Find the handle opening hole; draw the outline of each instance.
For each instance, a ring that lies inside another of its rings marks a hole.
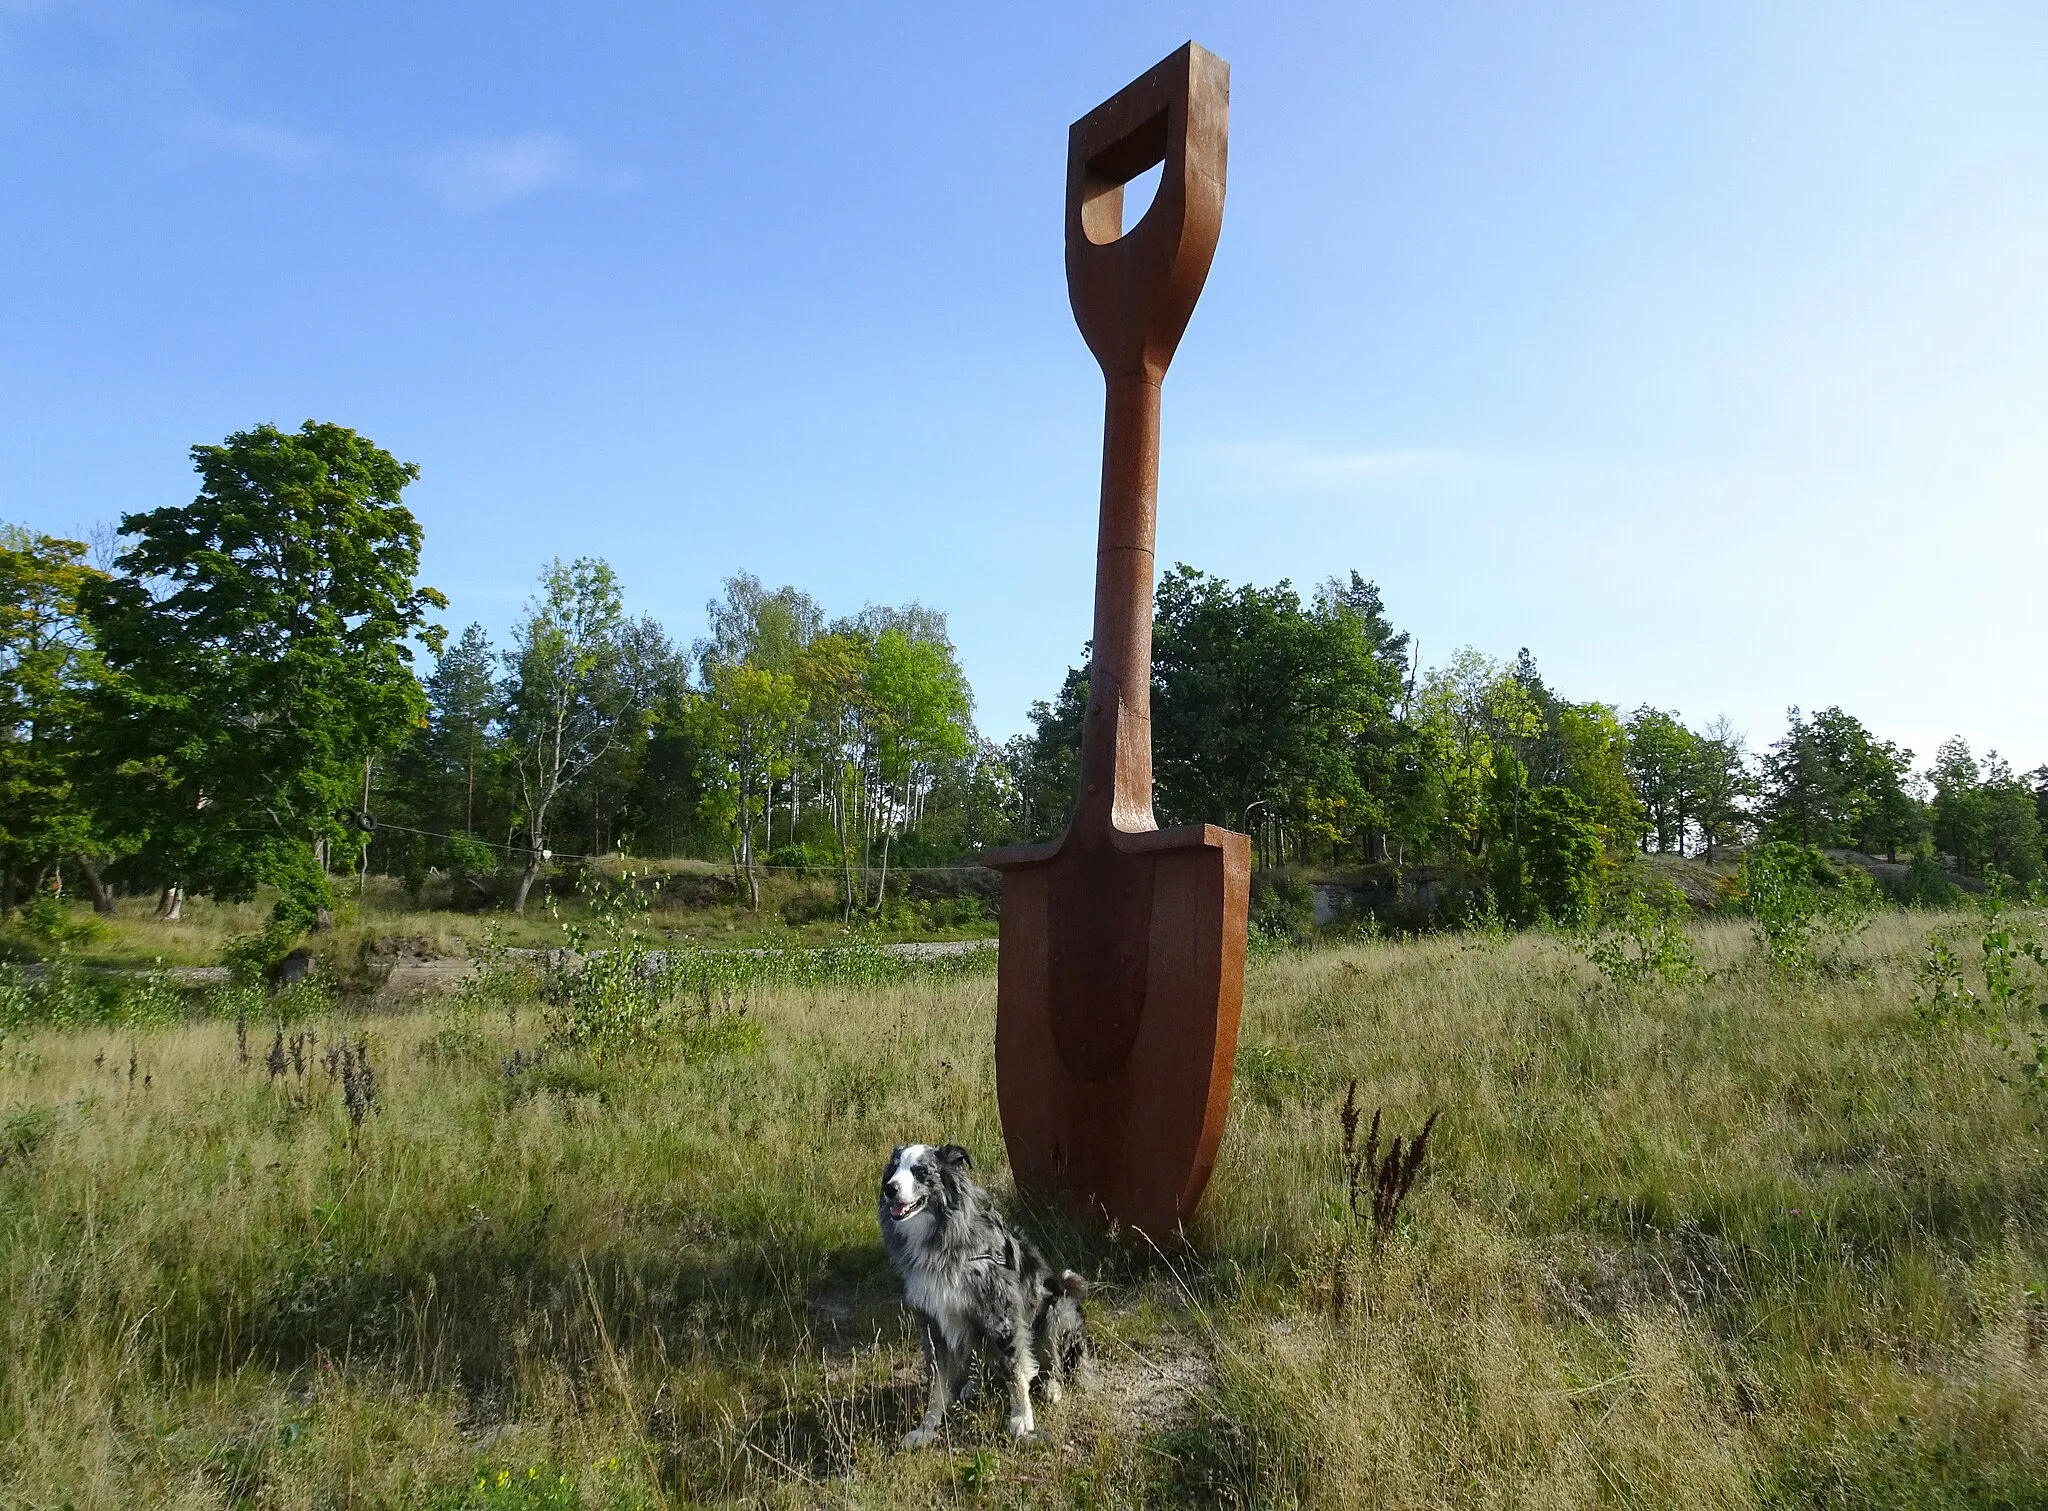
[[[1162,181],[1167,150],[1168,116],[1163,109],[1086,160],[1082,196],[1082,224],[1089,241],[1099,245],[1114,243],[1136,226],[1152,205]]]
[[[1139,173],[1123,185],[1121,224],[1119,228],[1119,237],[1138,224],[1153,203],[1163,176],[1164,163],[1160,162]]]

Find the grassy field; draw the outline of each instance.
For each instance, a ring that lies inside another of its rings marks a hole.
[[[986,973],[852,990],[759,990],[722,1004],[655,1060],[601,1063],[560,1053],[523,1069],[543,1030],[532,1004],[311,1022],[304,1071],[269,1072],[267,1029],[239,1061],[233,1023],[8,1037],[0,1054],[0,1503],[30,1507],[197,1506],[2025,1506],[2048,1505],[2048,1172],[2041,1119],[1983,1036],[1915,1023],[1912,974],[1930,918],[1891,914],[1855,945],[1853,972],[1800,981],[1775,974],[1739,925],[1701,926],[1710,983],[1621,994],[1556,940],[1441,938],[1282,954],[1252,965],[1233,1121],[1209,1199],[1189,1232],[1153,1245],[1037,1222],[1056,1258],[1095,1274],[1100,1379],[1043,1416],[1047,1444],[1010,1446],[995,1403],[957,1414],[947,1448],[906,1455],[892,1446],[920,1412],[917,1357],[875,1236],[874,1187],[887,1149],[902,1139],[963,1141],[1007,1194],[991,1064],[994,981]],[[1428,1163],[1396,1229],[1355,1249],[1344,1317],[1331,1317],[1343,1187],[1337,1108],[1351,1079],[1398,1132],[1441,1110]],[[322,1065],[365,1044],[376,1087]]]
[[[752,908],[730,879],[730,869],[699,861],[620,861],[615,858],[592,870],[610,882],[631,873],[652,901],[639,924],[655,941],[731,948],[830,946],[846,936],[832,875],[763,873],[760,908]],[[591,909],[572,878],[559,878],[553,895],[537,890],[524,915],[418,904],[390,877],[372,876],[358,897],[353,882],[342,884],[335,928],[304,939],[338,977],[350,975],[378,942],[401,940],[414,956],[456,958],[472,954],[488,935],[513,948],[561,947],[566,923],[587,920]],[[97,916],[78,899],[65,910],[59,938],[29,928],[18,915],[0,921],[0,960],[40,961],[62,954],[86,968],[125,969],[215,965],[233,942],[258,932],[270,916],[272,895],[256,901],[224,904],[205,897],[188,898],[180,921],[159,921],[154,897],[119,898],[113,916]],[[996,924],[972,907],[944,898],[905,901],[892,896],[888,913],[856,915],[862,931],[886,942],[994,937]],[[435,884],[426,902],[445,901],[446,884]]]

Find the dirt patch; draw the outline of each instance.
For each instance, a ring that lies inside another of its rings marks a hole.
[[[1167,1335],[1133,1349],[1099,1340],[1093,1379],[1083,1398],[1090,1402],[1090,1415],[1100,1415],[1120,1434],[1151,1435],[1169,1431],[1187,1419],[1193,1402],[1214,1385],[1214,1365],[1207,1352],[1192,1341]]]
[[[460,938],[444,940],[421,935],[379,937],[371,941],[367,950],[368,960],[373,963],[388,962],[394,965],[467,959],[467,949]]]

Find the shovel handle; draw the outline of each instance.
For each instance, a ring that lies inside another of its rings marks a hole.
[[[1080,792],[1070,833],[1077,838],[1154,829],[1149,705],[1161,383],[1206,280],[1221,226],[1228,136],[1228,64],[1190,41],[1070,128],[1066,217],[1066,267],[1074,318],[1106,377],[1106,404],[1090,698],[1084,721]],[[1156,164],[1164,164],[1153,204],[1128,231],[1123,226],[1123,185]]]

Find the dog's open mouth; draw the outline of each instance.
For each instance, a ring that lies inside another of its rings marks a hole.
[[[899,1202],[893,1201],[888,1204],[890,1219],[901,1222],[925,1207],[926,1197],[920,1196],[909,1202]]]

